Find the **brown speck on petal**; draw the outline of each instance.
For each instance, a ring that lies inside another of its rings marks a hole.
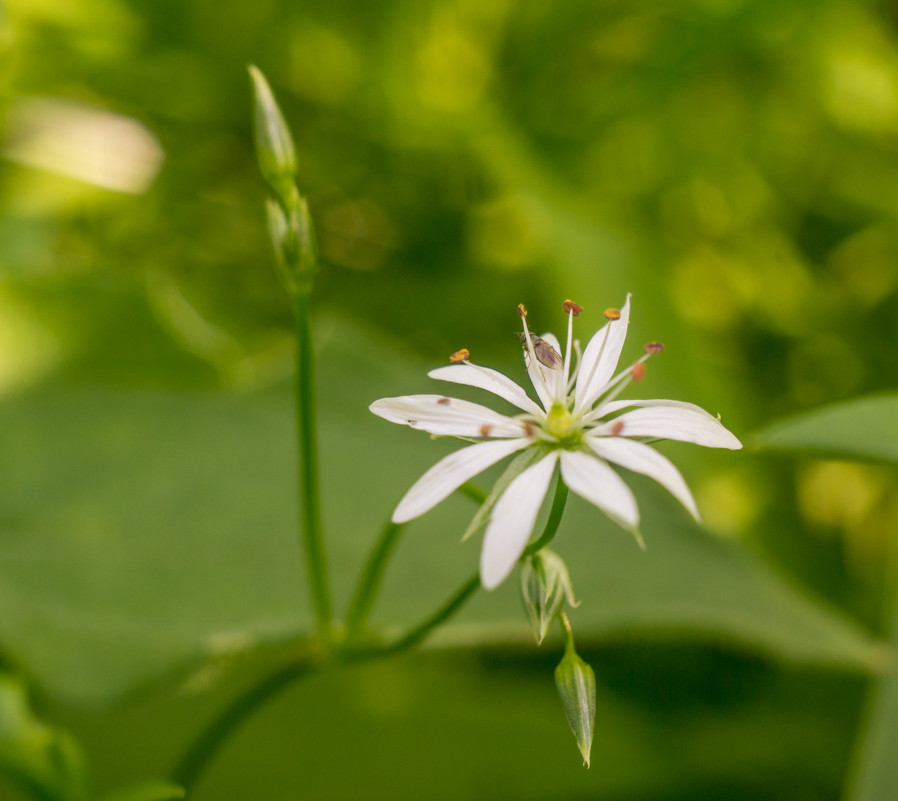
[[[449,361],[454,364],[460,363],[466,361],[470,358],[470,353],[468,349],[464,348],[458,351],[457,351],[450,356]]]
[[[533,425],[528,421],[524,421],[524,431],[526,436],[531,438],[535,436],[536,431]]]
[[[659,342],[649,342],[644,347],[644,352],[647,354],[654,354],[661,353],[664,348],[663,344]]]
[[[480,436],[484,438],[488,437],[493,429],[493,425],[485,424],[480,428]]]
[[[574,317],[578,317],[583,310],[583,307],[568,298],[563,304],[563,310],[565,313],[572,314]]]
[[[451,399],[447,397],[440,397],[437,402],[439,405],[443,405],[447,406],[450,405]]]
[[[621,313],[618,309],[608,308],[603,312],[603,316],[610,321],[614,321],[620,319]]]
[[[636,362],[631,369],[631,376],[633,381],[638,383],[642,381],[645,376],[646,370],[645,364],[642,362]]]
[[[624,426],[624,421],[620,420],[616,420],[611,426],[610,431],[613,436],[620,436],[623,430]]]

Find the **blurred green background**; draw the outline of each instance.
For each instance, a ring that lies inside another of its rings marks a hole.
[[[101,789],[166,771],[205,719],[306,626],[305,593],[295,535],[289,383],[292,355],[290,306],[273,270],[250,128],[249,62],[266,72],[298,141],[301,186],[317,223],[323,263],[316,289],[326,506],[338,609],[343,609],[366,549],[402,492],[450,446],[372,419],[366,406],[379,396],[434,391],[424,373],[458,348],[522,380],[514,307],[524,301],[537,330],[562,329],[561,301],[570,296],[585,307],[578,335],[586,341],[607,308],[634,294],[627,359],[655,338],[666,343],[635,395],[690,400],[710,410],[749,445],[753,429],[822,404],[894,388],[898,374],[898,15],[891,3],[844,0],[561,1],[6,0],[0,18],[0,478],[0,662],[30,680],[40,714],[79,737]],[[317,677],[270,704],[228,745],[196,791],[196,799],[592,798],[648,801],[839,798],[864,760],[855,735],[865,730],[865,689],[883,661],[898,506],[893,467],[817,456],[713,452],[672,444],[666,448],[692,485],[707,526],[701,532],[662,494],[635,480],[645,519],[645,555],[594,511],[572,502],[556,543],[585,602],[571,620],[600,685],[593,769],[582,770],[551,681],[559,643],[529,644],[514,580],[473,604],[428,653]],[[435,607],[476,564],[477,544],[456,542],[473,510],[463,498],[410,527],[385,588],[377,623],[411,623]],[[0,776],[0,799],[20,799]]]

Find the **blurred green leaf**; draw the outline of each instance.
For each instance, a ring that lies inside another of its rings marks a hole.
[[[0,773],[5,772],[32,797],[41,801],[84,801],[87,797],[88,776],[82,753],[77,743],[68,733],[44,724],[31,711],[25,689],[19,680],[8,674],[0,674]]]
[[[898,667],[894,666],[889,674],[873,684],[868,701],[867,716],[860,727],[854,754],[854,771],[845,797],[846,801],[877,801],[893,797],[895,789],[896,763],[898,759]],[[894,615],[892,645],[898,650],[898,615]]]
[[[6,400],[0,407],[6,430],[0,473],[5,491],[0,502],[0,639],[9,653],[49,690],[73,698],[97,701],[111,698],[182,665],[301,635],[307,626],[294,512],[291,401],[287,390],[250,397],[57,387]],[[791,588],[741,548],[706,535],[649,483],[637,480],[649,552],[644,554],[588,504],[571,501],[554,544],[572,568],[573,588],[583,603],[572,616],[581,639],[635,631],[677,632],[732,641],[782,659],[868,669],[878,664],[878,647],[859,628]],[[381,521],[417,475],[453,447],[383,423],[364,409],[373,398],[426,386],[423,367],[401,360],[395,346],[337,319],[320,325],[323,428],[322,434],[325,517],[336,598],[348,598],[355,575]],[[457,539],[475,511],[465,498],[455,498],[407,528],[374,616],[390,625],[412,623],[444,600],[477,564],[477,543],[460,546]],[[453,646],[530,639],[514,580],[496,592],[482,593],[434,643]]]
[[[198,801],[304,798],[327,801],[361,797],[381,801],[482,799],[632,801],[787,801],[837,798],[850,745],[861,682],[855,677],[812,669],[783,669],[751,656],[709,645],[645,642],[578,649],[595,670],[597,685],[595,734],[591,770],[582,769],[551,674],[561,655],[560,643],[536,649],[530,641],[514,647],[486,647],[479,651],[427,652],[341,669],[296,683],[259,710],[223,749],[188,798]],[[85,730],[85,742],[98,757],[97,774],[115,782],[174,763],[201,724],[240,687],[258,677],[258,663],[247,674],[237,670],[210,693],[159,694],[150,701],[111,710],[99,721],[83,709],[66,725]],[[396,753],[402,754],[402,770],[396,770]]]
[[[753,441],[756,448],[767,450],[785,450],[839,457],[891,462],[898,462],[898,392],[853,399],[799,415],[756,432]]]
[[[162,780],[155,780],[129,786],[109,793],[102,797],[101,801],[174,801],[185,797],[185,792],[183,788],[171,782]]]

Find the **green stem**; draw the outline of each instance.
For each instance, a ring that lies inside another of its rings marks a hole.
[[[574,641],[570,622],[566,614],[563,610],[559,610],[558,615],[559,624],[562,629],[565,645],[565,653],[575,653]]]
[[[465,605],[467,601],[480,586],[480,575],[473,575],[463,584],[453,594],[440,608],[429,617],[391,643],[353,650],[346,652],[346,658],[350,660],[368,659],[400,653],[414,647],[439,625],[447,620]]]
[[[298,438],[298,470],[301,528],[310,588],[320,637],[325,643],[330,637],[331,606],[321,523],[316,417],[314,385],[314,357],[312,340],[309,297],[307,293],[295,293],[296,332],[297,336],[296,403]]]
[[[352,640],[366,623],[381,583],[388,560],[398,542],[403,525],[390,522],[383,530],[366,564],[347,612],[345,624],[347,640]]]
[[[562,517],[568,495],[568,489],[565,483],[559,478],[557,484],[552,506],[544,530],[538,539],[526,547],[521,558],[525,558],[537,552],[548,544],[555,536]]]
[[[384,527],[366,563],[358,583],[348,610],[345,623],[346,639],[351,642],[359,633],[366,623],[380,587],[388,561],[393,552],[398,541],[402,525],[390,522]],[[467,482],[460,487],[458,491],[481,505],[487,496],[486,492],[471,482]]]
[[[471,482],[466,482],[459,487],[459,491],[478,504],[482,504],[486,501],[488,494],[486,491]]]
[[[315,672],[316,668],[311,664],[293,663],[282,667],[243,693],[239,695],[206,726],[188,750],[179,761],[172,773],[173,780],[189,791],[207,767],[218,750],[236,728],[260,706],[298,679]]]

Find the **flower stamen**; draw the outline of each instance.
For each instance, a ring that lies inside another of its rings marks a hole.
[[[455,364],[466,362],[470,359],[470,353],[468,349],[462,348],[451,355],[449,358],[450,363]]]
[[[517,306],[517,313],[521,317],[524,330],[525,344],[533,366],[533,372],[538,378],[546,397],[552,397],[552,393],[550,392],[546,381],[541,369],[536,355],[533,341],[534,337],[530,334],[526,319],[527,315],[527,311],[522,303]]]

